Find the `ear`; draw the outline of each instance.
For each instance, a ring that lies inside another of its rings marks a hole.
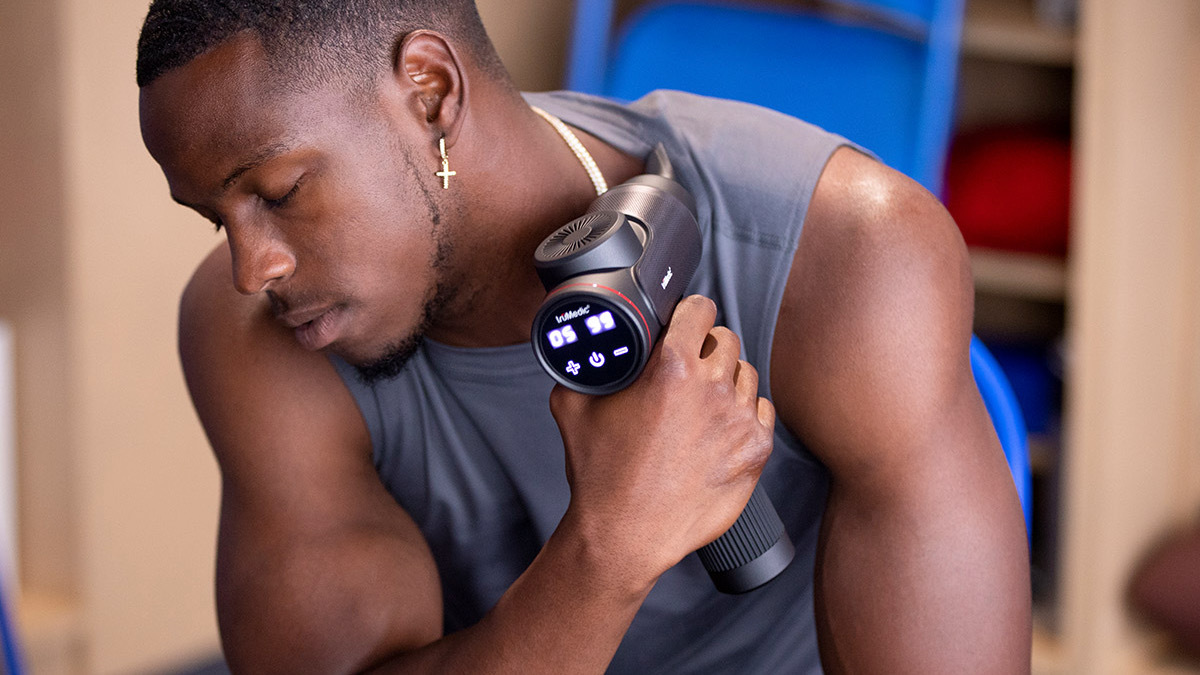
[[[444,133],[448,147],[454,144],[466,113],[467,79],[463,63],[453,45],[441,34],[427,30],[418,30],[405,35],[397,49],[394,61],[394,77],[398,79],[408,93],[407,105],[414,114],[421,116],[429,127],[434,144]]]

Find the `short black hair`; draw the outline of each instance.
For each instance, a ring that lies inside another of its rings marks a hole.
[[[390,68],[395,48],[403,35],[422,28],[433,29],[462,44],[481,67],[496,76],[504,70],[486,34],[473,0],[152,0],[139,38],[137,54],[137,85],[142,88],[167,72],[184,65],[243,31],[256,35],[277,70],[297,76],[306,83],[326,81],[337,75],[369,83],[384,68]]]

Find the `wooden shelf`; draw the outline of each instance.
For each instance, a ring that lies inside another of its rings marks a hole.
[[[962,51],[964,55],[1051,66],[1069,67],[1075,62],[1075,39],[1072,30],[1047,25],[1036,20],[1031,2],[1027,0],[968,0],[962,38]]]
[[[1051,256],[1017,253],[987,249],[973,248],[970,252],[972,270],[977,291],[1005,295],[1027,300],[1056,303],[1061,303],[1066,300],[1067,270],[1065,261]]]

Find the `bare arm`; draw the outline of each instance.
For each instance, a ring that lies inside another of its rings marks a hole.
[[[835,152],[818,185],[786,290],[772,355],[772,390],[781,418],[831,470],[832,482],[817,559],[816,597],[822,661],[829,672],[1024,672],[1030,668],[1030,596],[1027,548],[1019,503],[1000,448],[972,378],[968,355],[973,299],[966,253],[953,222],[933,197],[907,179],[847,147]]]
[[[565,518],[533,563],[477,626],[443,637],[440,584],[430,552],[414,522],[383,489],[371,465],[369,437],[355,404],[325,356],[300,351],[289,333],[267,318],[259,300],[240,297],[229,285],[229,254],[221,248],[204,263],[187,290],[181,307],[180,350],[192,397],[222,469],[223,491],[217,577],[218,614],[228,661],[235,672],[269,673],[430,672],[602,672],[648,591],[662,572],[728,527],[743,507],[769,451],[774,408],[756,397],[757,373],[738,359],[738,341],[727,330],[711,328],[716,308],[701,299],[686,300],[642,379],[619,395],[594,399],[558,389],[551,402],[567,448],[572,500]],[[718,411],[700,421],[696,410]]]

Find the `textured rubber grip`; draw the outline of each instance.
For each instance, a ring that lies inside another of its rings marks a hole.
[[[794,547],[772,503],[761,487],[756,486],[747,505],[733,526],[716,540],[696,551],[719,592],[735,594],[750,591],[768,582],[784,570],[794,557]]]

